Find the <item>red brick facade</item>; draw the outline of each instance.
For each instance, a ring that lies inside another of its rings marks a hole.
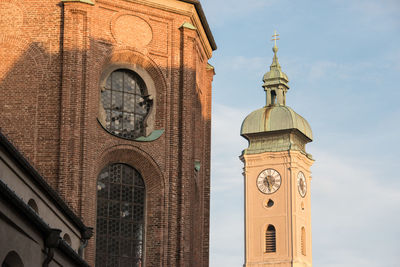
[[[96,187],[98,174],[107,164],[119,162],[129,164],[141,173],[146,185],[146,195],[145,266],[208,266],[209,244],[210,156],[211,84],[214,73],[213,69],[207,62],[214,48],[195,7],[191,1],[141,0],[98,0],[91,4],[74,1],[35,1],[1,0],[0,5],[0,129],[21,151],[59,193],[88,226],[96,227]],[[152,130],[165,130],[161,137],[151,142],[138,142],[117,137],[106,131],[98,121],[100,100],[100,87],[110,71],[120,67],[131,69],[154,84],[155,92],[152,110]],[[85,259],[94,267],[96,237],[90,240],[85,252]],[[200,162],[200,171],[195,171],[195,162]]]

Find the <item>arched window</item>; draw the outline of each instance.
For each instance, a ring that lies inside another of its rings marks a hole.
[[[306,256],[306,234],[305,229],[306,228],[302,227],[301,232],[301,249],[302,255]]]
[[[267,253],[271,253],[276,252],[276,231],[274,226],[269,224],[265,233],[265,252]]]
[[[38,207],[34,199],[30,199],[27,204],[28,204],[29,208],[30,206],[38,215]]]
[[[125,69],[119,69],[112,72],[108,77],[104,88],[102,88],[101,95],[101,102],[103,109],[101,109],[100,120],[105,128],[111,133],[124,138],[131,139],[146,135],[146,118],[149,112],[152,102],[148,94],[146,86],[142,78],[133,71]]]
[[[107,266],[142,266],[143,258],[144,222],[145,212],[144,208],[145,202],[145,184],[139,172],[130,166],[125,164],[116,163],[108,166],[103,169],[98,177],[97,188],[97,219],[96,242],[96,267]]]
[[[276,104],[276,101],[277,95],[275,90],[272,90],[271,93],[271,104],[274,105]]]
[[[65,233],[63,237],[63,239],[70,247],[72,243],[71,244],[71,239],[69,235],[66,233]]]
[[[9,252],[2,263],[1,267],[23,267],[24,265],[20,257],[15,251],[10,251],[12,252]]]

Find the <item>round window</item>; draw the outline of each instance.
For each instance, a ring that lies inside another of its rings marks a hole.
[[[141,136],[145,136],[146,122],[146,118],[149,112],[151,105],[151,101],[147,92],[146,86],[143,80],[139,75],[132,71],[124,69],[120,69],[111,73],[107,79],[106,84],[101,93],[101,102],[105,115],[104,127],[111,133],[120,137],[130,139],[134,139]]]

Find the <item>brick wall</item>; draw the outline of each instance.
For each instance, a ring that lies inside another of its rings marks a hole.
[[[210,170],[211,84],[214,72],[207,64],[211,51],[193,5],[178,1],[172,3],[161,1],[155,4],[149,1],[99,0],[93,5],[76,2],[4,0],[0,2],[0,129],[22,152],[60,194],[87,225],[96,227],[96,187],[97,175],[106,165],[116,162],[128,163],[141,173],[146,184],[146,228],[145,257],[147,266],[208,266]],[[151,142],[140,142],[123,139],[108,133],[97,120],[99,113],[100,87],[110,66],[129,66],[143,70],[154,83],[156,94],[154,98],[154,129],[165,129],[163,136]],[[94,266],[95,252],[95,236],[90,241],[85,253],[88,262]],[[201,161],[200,172],[194,172],[194,160]],[[186,21],[196,26],[198,30],[180,26]]]

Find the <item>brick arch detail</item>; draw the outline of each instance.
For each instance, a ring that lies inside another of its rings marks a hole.
[[[165,181],[160,167],[151,156],[142,150],[134,146],[130,145],[116,145],[104,150],[99,159],[95,173],[98,175],[104,167],[110,164],[115,163],[124,163],[129,165],[133,167],[140,172],[144,180],[146,187],[146,191],[148,191],[157,189],[164,192],[165,185]]]
[[[36,42],[31,42],[30,40],[26,40],[21,37],[3,34],[0,34],[0,44],[5,43],[15,47],[17,51],[21,52],[21,56],[28,57],[34,62],[35,66],[34,66],[38,79],[45,83],[48,77],[46,70],[48,69],[48,59],[46,59],[46,52],[40,43]]]
[[[99,72],[97,76],[98,80],[97,84],[100,84],[102,79],[102,75],[109,65],[118,64],[135,64],[139,65],[145,69],[153,79],[155,84],[157,88],[162,88],[165,90],[167,87],[167,83],[165,78],[158,64],[154,62],[151,58],[143,54],[131,49],[123,48],[124,49],[114,50],[108,54],[100,64]]]

